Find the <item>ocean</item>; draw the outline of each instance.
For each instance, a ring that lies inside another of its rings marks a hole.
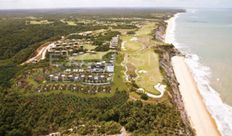
[[[232,13],[232,9],[190,9],[186,11],[188,12],[178,14],[172,19],[173,24],[171,30],[168,35],[170,40],[168,42],[172,43],[186,55],[186,61],[196,81],[201,94],[209,111],[215,120],[222,135],[227,136],[232,136]]]

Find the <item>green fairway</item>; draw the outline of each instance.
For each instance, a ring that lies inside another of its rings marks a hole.
[[[156,27],[154,23],[145,23],[136,33],[136,34],[131,36],[125,35],[122,36],[123,43],[122,50],[125,55],[125,57],[123,63],[126,67],[127,66],[132,64],[135,68],[135,71],[133,71],[137,74],[137,78],[135,78],[135,80],[139,87],[143,88],[146,91],[155,94],[159,94],[159,92],[158,91],[154,89],[154,85],[158,84],[158,83],[162,82],[163,78],[161,73],[159,69],[159,60],[158,56],[154,51],[153,47],[156,46],[155,41],[152,40],[152,35],[151,37],[152,30]]]
[[[66,21],[67,24],[71,26],[76,26],[77,24],[73,21]]]
[[[129,88],[126,81],[125,82],[124,73],[125,69],[121,64],[123,60],[124,57],[123,54],[118,54],[115,64],[115,69],[113,81],[112,91],[115,92],[115,90],[124,91],[122,90],[128,91]]]
[[[49,24],[54,23],[47,20],[42,20],[38,21],[36,20],[32,20],[34,21],[30,21],[31,26],[32,25],[36,25]]]
[[[136,32],[136,36],[150,36],[151,32],[152,34],[152,29],[153,31],[156,27],[156,23],[152,23],[150,22],[145,24],[141,27],[143,28],[141,28]]]

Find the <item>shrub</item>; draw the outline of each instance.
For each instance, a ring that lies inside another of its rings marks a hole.
[[[141,93],[141,99],[146,100],[148,100],[149,96],[148,98],[147,94],[143,93],[142,95]]]

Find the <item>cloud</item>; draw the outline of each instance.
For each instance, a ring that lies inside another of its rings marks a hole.
[[[232,7],[232,3],[228,0],[0,0],[0,9],[11,9],[18,8],[16,9],[23,8],[65,8],[72,7],[70,8],[77,7],[132,7],[136,6],[153,7]]]

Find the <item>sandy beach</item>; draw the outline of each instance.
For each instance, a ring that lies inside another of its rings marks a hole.
[[[165,21],[167,23],[168,23],[165,34],[164,38],[165,36],[164,42],[170,44],[174,44],[175,42],[175,38],[174,34],[176,25],[176,21],[175,23],[177,17],[182,13],[178,13],[176,14],[171,18],[170,19]]]
[[[185,61],[185,58],[181,56],[176,56],[172,58],[172,63],[176,78],[179,83],[179,88],[184,104],[185,110],[187,114],[190,121],[191,125],[195,130],[197,136],[219,136],[221,135],[214,120],[208,110],[204,102],[202,97],[199,92],[197,85],[190,70],[187,65]],[[165,22],[169,23],[168,24],[166,31],[165,42],[170,44],[174,44],[176,47],[175,42],[175,38],[174,34],[175,30],[175,25],[176,27],[175,21],[179,14],[176,14],[175,16]]]
[[[172,58],[172,63],[175,74],[178,81],[180,85],[179,86],[180,93],[181,93],[185,108],[191,124],[194,129],[195,129],[197,136],[220,136],[220,134],[215,123],[215,122],[209,113],[198,90],[197,86],[193,78],[191,73],[188,68],[188,67],[185,62],[184,57],[176,56]]]

